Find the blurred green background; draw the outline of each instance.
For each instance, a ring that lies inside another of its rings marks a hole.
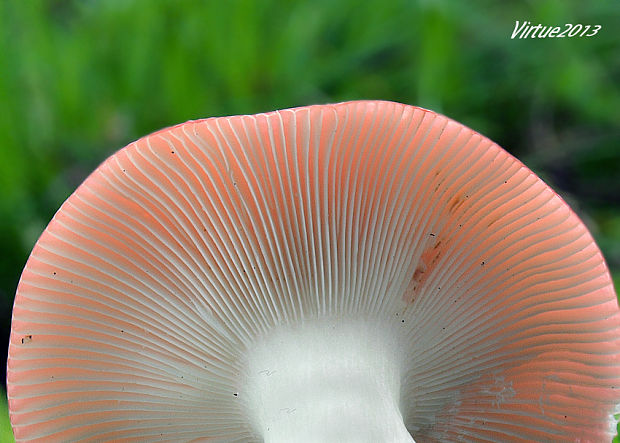
[[[570,203],[592,231],[606,257],[617,285],[620,274],[620,4],[617,0],[592,2],[574,1],[360,1],[162,1],[154,0],[64,1],[0,1],[0,325],[5,362],[13,295],[29,252],[58,207],[94,168],[117,149],[154,130],[190,119],[235,114],[248,114],[295,106],[358,99],[384,99],[422,106],[446,114],[493,139],[528,165]],[[510,40],[516,20],[561,26],[565,23],[598,24],[603,26],[595,37]],[[10,434],[5,405],[0,406],[0,442],[9,441]]]

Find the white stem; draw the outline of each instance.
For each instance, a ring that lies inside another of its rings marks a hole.
[[[294,442],[414,442],[406,429],[398,405],[401,373],[395,334],[385,334],[385,329],[362,321],[338,320],[332,319],[297,328],[282,328],[274,331],[251,350],[248,362],[248,379],[240,394],[245,397],[256,430],[267,443]]]

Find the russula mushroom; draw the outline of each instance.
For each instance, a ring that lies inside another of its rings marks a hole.
[[[620,310],[604,259],[582,222],[554,192],[521,163],[482,135],[431,111],[390,102],[361,101],[189,122],[146,136],[109,157],[63,204],[36,244],[24,270],[16,294],[9,351],[7,383],[12,425],[17,441],[190,441],[342,442],[471,441],[606,441],[613,434],[613,411],[620,398]]]

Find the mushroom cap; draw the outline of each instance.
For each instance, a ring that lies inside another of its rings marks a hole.
[[[249,423],[239,391],[247,353],[258,339],[279,326],[301,324],[316,319],[378,318],[393,326],[405,365],[401,378],[400,400],[404,422],[417,441],[480,440],[606,440],[613,434],[613,412],[620,399],[620,309],[604,259],[585,226],[558,195],[514,157],[480,134],[432,111],[390,102],[364,101],[297,108],[257,115],[214,118],[184,123],[146,136],[109,157],[62,205],[36,244],[22,274],[15,298],[6,382],[11,420],[17,441],[190,440],[254,441],[260,439]]]

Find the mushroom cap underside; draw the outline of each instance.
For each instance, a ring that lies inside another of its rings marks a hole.
[[[291,109],[250,116],[221,117],[189,122],[151,134],[127,146],[105,161],[64,203],[37,242],[23,272],[16,295],[9,351],[7,386],[12,425],[17,441],[190,440],[253,441],[260,439],[246,418],[240,381],[244,377],[247,350],[276,328],[322,319],[376,319],[389,328],[403,359],[399,400],[404,423],[418,441],[478,440],[603,441],[613,435],[612,413],[620,398],[620,311],[604,259],[585,226],[560,197],[514,157],[480,134],[431,111],[390,102],[363,101]]]

